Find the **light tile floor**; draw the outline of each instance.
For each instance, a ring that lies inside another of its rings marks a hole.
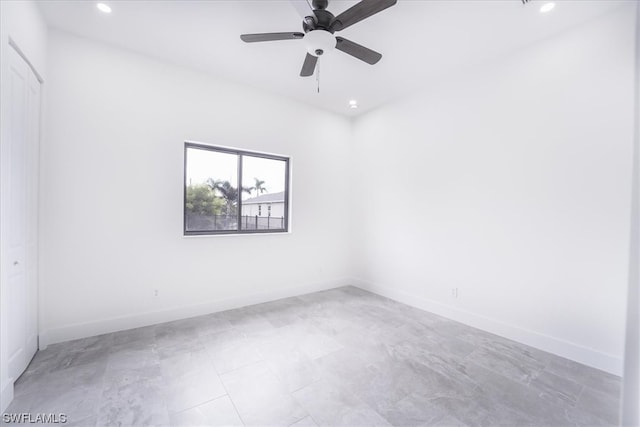
[[[617,424],[620,378],[352,287],[340,288],[204,316],[53,345],[38,353],[15,387],[16,397],[6,412],[65,413],[70,420],[66,425],[84,426],[109,425],[190,426],[195,425],[328,426],[501,425],[588,426]]]

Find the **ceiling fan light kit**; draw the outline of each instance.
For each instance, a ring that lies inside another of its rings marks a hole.
[[[375,14],[396,4],[398,0],[363,0],[337,16],[326,10],[328,6],[328,0],[313,0],[312,5],[309,9],[309,15],[303,17],[302,27],[305,33],[294,32],[272,33],[244,34],[240,36],[243,41],[248,43],[269,41],[303,39],[307,52],[300,75],[304,77],[313,75],[319,57],[328,52],[337,49],[369,64],[373,65],[381,59],[381,54],[342,37],[334,36],[335,32],[340,31]]]
[[[337,42],[336,37],[328,31],[324,30],[312,30],[305,34],[304,39],[305,45],[308,53],[318,57],[334,49],[335,49]]]

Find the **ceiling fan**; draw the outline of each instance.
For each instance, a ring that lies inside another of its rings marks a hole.
[[[319,56],[335,48],[367,63],[372,65],[377,63],[382,58],[381,54],[342,37],[334,36],[335,32],[340,31],[375,14],[396,4],[398,0],[363,0],[337,16],[326,10],[328,6],[328,0],[312,0],[312,6],[308,5],[307,0],[291,0],[304,17],[302,24],[304,33],[298,32],[265,33],[251,34],[243,34],[239,37],[246,43],[298,39],[304,39],[307,52],[300,74],[304,77],[313,75]]]

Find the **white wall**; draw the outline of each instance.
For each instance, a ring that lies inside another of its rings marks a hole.
[[[497,61],[493,66],[453,77],[394,105],[367,114],[351,125],[343,118],[132,53],[58,32],[52,32],[49,69],[52,86],[48,96],[42,171],[42,340],[47,343],[146,324],[341,284],[350,273],[364,286],[419,306],[613,372],[620,373],[623,340],[633,102],[632,17],[628,10],[621,11]],[[182,142],[186,139],[293,156],[293,234],[287,235],[182,238]],[[331,206],[353,207],[352,234],[341,210]],[[350,172],[353,178],[351,206],[343,182]],[[459,298],[451,298],[451,288],[459,288]]]
[[[631,167],[634,101],[633,14],[630,6],[498,60],[485,68],[466,70],[411,97],[365,115],[354,123],[354,198],[358,207],[354,237],[357,274],[361,286],[467,323],[615,373],[621,374],[628,260]],[[458,299],[452,296],[452,288],[458,288]]]
[[[44,340],[49,343],[87,335],[177,318],[343,284],[348,273],[347,226],[340,211],[329,206],[327,199],[342,207],[348,202],[342,179],[346,174],[350,125],[347,119],[169,64],[62,33],[51,32],[49,76],[52,82],[48,98],[47,145],[43,154],[42,222],[42,271],[45,303],[42,308]],[[197,237],[182,237],[183,163],[183,143],[189,140],[286,155],[292,157],[292,234]]]
[[[46,66],[47,36],[47,28],[34,1],[24,1],[0,1],[0,93],[5,94],[9,89],[8,72],[9,62],[8,58],[10,46],[9,39],[19,49],[22,55],[26,57],[41,79],[47,76]],[[4,247],[0,245],[0,302],[0,413],[4,411],[13,397],[13,379],[8,377],[7,357],[6,352],[9,346],[7,342],[8,333],[7,316],[9,309],[5,306],[8,302],[5,275],[8,260],[4,257]],[[6,126],[2,126],[0,141],[0,150],[3,154],[3,159],[7,159],[8,136]],[[1,96],[0,123],[8,123],[8,96]],[[0,217],[4,219],[7,215],[6,206],[2,205],[0,209]]]
[[[4,1],[0,2],[0,28],[2,40],[2,46],[3,60],[5,51],[8,47],[8,39],[11,38],[17,45],[40,76],[44,78],[46,74],[47,44],[47,27],[35,2],[28,0],[23,0],[19,1]],[[6,65],[6,61],[2,63]]]
[[[621,426],[640,426],[640,2],[636,6],[636,33],[635,48],[636,70],[635,95],[635,126],[633,178],[632,190],[631,237],[630,244],[629,285],[627,307],[626,338],[624,361],[624,373],[622,391],[622,409]]]

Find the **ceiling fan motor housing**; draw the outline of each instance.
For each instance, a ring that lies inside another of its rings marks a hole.
[[[317,57],[322,55],[335,49],[337,42],[335,36],[328,31],[322,30],[313,30],[305,34],[304,40],[307,51],[309,54]]]

